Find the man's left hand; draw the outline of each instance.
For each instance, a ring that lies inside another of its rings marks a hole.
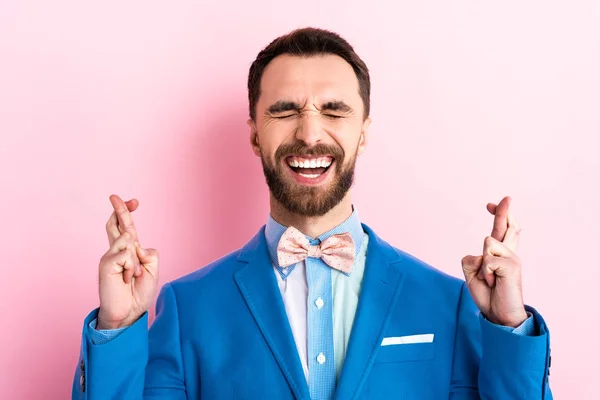
[[[498,205],[490,203],[487,206],[488,211],[495,216],[492,234],[484,239],[483,256],[467,256],[462,259],[462,266],[468,288],[475,303],[486,318],[495,324],[514,327],[521,325],[527,318],[523,300],[522,290],[521,262],[516,253],[521,229],[514,218],[509,212],[510,197],[505,197]]]

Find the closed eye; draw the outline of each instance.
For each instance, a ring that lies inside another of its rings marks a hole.
[[[326,117],[334,119],[339,119],[344,117],[340,115],[328,114],[324,114]]]
[[[298,115],[298,114],[293,113],[295,114],[282,115],[272,116],[273,118],[278,119],[283,119],[290,118],[290,117]]]

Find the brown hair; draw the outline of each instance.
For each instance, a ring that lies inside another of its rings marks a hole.
[[[274,40],[258,54],[250,69],[248,79],[248,90],[250,118],[254,120],[256,115],[256,105],[260,96],[260,83],[265,67],[276,57],[283,54],[289,54],[297,56],[311,56],[328,54],[337,55],[350,64],[355,72],[359,85],[359,93],[364,103],[364,118],[369,117],[370,107],[370,80],[368,68],[356,53],[351,45],[339,35],[333,32],[316,28],[302,28]]]

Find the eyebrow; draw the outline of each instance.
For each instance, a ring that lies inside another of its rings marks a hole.
[[[287,111],[300,111],[302,107],[297,103],[293,101],[288,101],[280,100],[268,107],[267,111],[272,114],[275,114]]]
[[[272,114],[275,114],[288,111],[292,111],[301,112],[302,107],[298,102],[290,101],[280,100],[268,107],[267,111]],[[330,111],[336,111],[348,113],[351,113],[353,110],[349,105],[342,101],[329,101],[322,104],[320,108],[321,111],[329,110]]]
[[[353,110],[349,105],[342,101],[331,101],[324,103],[321,107],[321,111],[325,110],[334,111],[344,112],[349,113],[353,111]]]

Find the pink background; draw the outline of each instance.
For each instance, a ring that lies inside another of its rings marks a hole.
[[[258,159],[252,155],[248,141],[246,85],[247,70],[258,51],[276,36],[309,24],[338,31],[351,42],[372,70],[372,123],[370,147],[360,160],[354,199],[363,220],[395,245],[456,276],[461,276],[460,258],[467,253],[480,253],[484,237],[490,233],[492,220],[484,205],[507,194],[513,197],[514,212],[523,229],[520,251],[524,266],[525,300],[539,309],[551,325],[553,349],[552,384],[557,398],[590,399],[598,371],[600,321],[598,307],[600,206],[600,1],[401,1],[394,6],[374,1],[302,1],[293,5],[279,1],[193,2],[123,1],[97,2],[65,1],[41,2],[3,0],[0,6],[0,195],[0,399],[62,399],[70,397],[71,379],[76,366],[83,318],[97,305],[97,263],[108,246],[103,226],[111,211],[108,196],[113,193],[140,198],[140,209],[134,214],[143,246],[158,247],[162,255],[161,284],[187,273],[242,245],[264,222],[268,214],[267,193]]]

